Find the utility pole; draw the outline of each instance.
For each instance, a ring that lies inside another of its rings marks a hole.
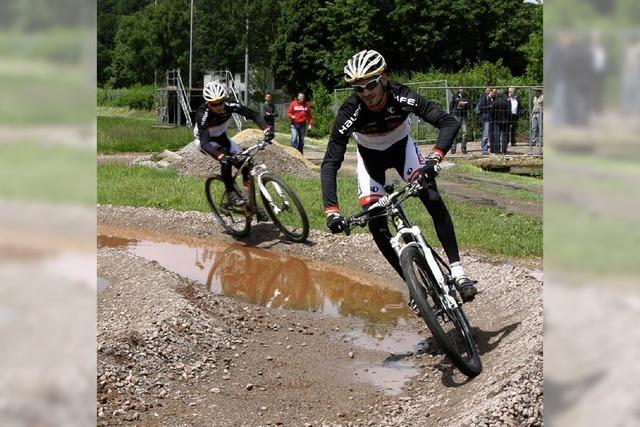
[[[193,34],[193,9],[194,5],[193,0],[191,0],[190,5],[190,37],[189,60],[189,93],[192,87],[192,56]]]
[[[246,31],[245,54],[245,86],[244,103],[247,107],[249,103],[249,52],[248,48],[249,40],[249,4],[247,0],[246,21]]]

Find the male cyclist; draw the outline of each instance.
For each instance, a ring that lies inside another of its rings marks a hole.
[[[365,210],[384,195],[385,171],[394,167],[406,182],[421,177],[427,186],[419,196],[433,220],[437,235],[449,260],[456,286],[464,301],[471,301],[477,293],[476,282],[467,277],[461,263],[453,223],[449,213],[439,193],[434,179],[438,173],[436,167],[453,144],[459,125],[456,119],[406,86],[389,80],[386,71],[386,63],[381,54],[373,50],[364,50],[351,57],[344,68],[345,80],[352,86],[354,93],[343,103],[336,118],[321,168],[321,176],[324,208],[327,215],[326,225],[334,234],[343,231],[345,223],[338,208],[336,174],[343,160],[350,134],[357,142],[357,172],[360,203]],[[426,161],[409,135],[410,123],[408,116],[412,113],[439,129],[438,139]],[[369,220],[369,228],[373,238],[381,252],[398,273],[403,276],[398,258],[389,241],[391,236],[386,217]]]
[[[240,104],[225,101],[227,94],[226,89],[220,83],[213,81],[206,84],[202,94],[206,102],[199,106],[196,113],[196,125],[194,130],[200,142],[200,149],[217,160],[221,162],[221,172],[228,195],[229,202],[237,206],[243,206],[246,202],[243,196],[236,191],[233,184],[232,169],[233,154],[240,152],[240,147],[226,135],[227,123],[233,113],[238,113],[255,122],[262,129],[267,140],[273,139],[274,133],[259,114]],[[249,181],[248,171],[244,170],[242,175],[245,182]],[[233,165],[237,167],[241,165],[237,164]]]

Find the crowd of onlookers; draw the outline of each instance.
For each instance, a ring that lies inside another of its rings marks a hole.
[[[464,88],[460,87],[456,95],[452,97],[449,107],[450,112],[460,124],[461,128],[451,153],[456,153],[458,141],[463,154],[467,153],[468,132],[469,117],[472,112],[478,115],[482,124],[482,138],[481,142],[482,154],[506,154],[509,145],[513,146],[517,144],[516,138],[519,121],[527,109],[523,107],[523,103],[515,87],[510,87],[506,94],[503,89],[487,87],[474,107]],[[535,88],[529,120],[531,125],[530,140],[526,144],[543,146],[543,98],[542,89]]]

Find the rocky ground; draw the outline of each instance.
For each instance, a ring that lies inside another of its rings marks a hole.
[[[475,331],[485,370],[476,378],[469,381],[448,362],[422,321],[411,313],[382,328],[367,326],[358,317],[338,317],[320,313],[259,306],[209,292],[206,286],[170,271],[158,263],[136,255],[122,247],[100,247],[98,254],[98,276],[103,289],[98,296],[98,395],[97,410],[99,425],[227,426],[290,425],[295,426],[542,425],[542,288],[541,259],[511,260],[482,254],[462,252],[467,271],[480,282],[481,295],[465,308]],[[370,286],[386,286],[406,294],[406,288],[375,247],[369,235],[336,236],[312,230],[307,244],[289,244],[271,224],[255,224],[250,235],[240,242],[221,232],[210,214],[127,207],[98,206],[99,232],[122,238],[141,235],[156,241],[188,241],[199,246],[240,244],[247,248],[264,248],[275,254],[297,255],[303,263],[330,270],[339,266],[348,277],[366,274],[378,281]],[[161,160],[185,175],[205,177],[215,171],[216,164],[191,144],[179,151],[179,157],[142,154],[99,158],[99,162],[148,163],[155,168]],[[323,154],[310,148],[303,158],[289,147],[273,144],[258,156],[277,174],[318,178],[318,163]],[[448,195],[483,204],[485,195],[464,187],[464,178],[449,180]],[[541,216],[541,206],[504,200],[494,194],[488,203],[518,212]],[[247,130],[233,138],[245,147],[259,137],[259,131]],[[347,153],[342,173],[355,172],[353,153]]]
[[[98,295],[98,394],[97,411],[99,425],[183,426],[280,425],[305,426],[524,425],[542,425],[542,277],[540,260],[514,261],[465,252],[463,256],[468,272],[480,282],[481,295],[465,308],[476,333],[485,371],[469,381],[447,361],[421,320],[412,316],[394,326],[410,337],[420,337],[419,344],[408,339],[401,346],[388,345],[389,332],[381,332],[367,338],[374,345],[363,345],[352,332],[362,327],[360,319],[256,306],[210,292],[203,286],[123,249],[104,247],[98,251],[98,277],[107,285]],[[378,252],[368,235],[335,236],[312,230],[308,244],[290,244],[281,240],[278,232],[269,225],[260,224],[242,244],[334,265],[379,277],[400,290],[403,286]],[[210,214],[205,213],[166,211],[148,208],[98,206],[99,232],[106,227],[148,231],[224,243],[239,243],[219,230]],[[394,393],[365,378],[391,365],[400,370],[404,363],[414,367],[403,387]]]

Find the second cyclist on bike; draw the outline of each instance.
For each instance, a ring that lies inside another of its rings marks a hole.
[[[455,118],[408,87],[389,80],[386,71],[386,63],[382,55],[374,50],[363,50],[349,59],[344,69],[346,82],[352,86],[354,93],[343,103],[336,118],[321,168],[323,202],[327,218],[326,225],[334,234],[343,231],[345,223],[338,206],[336,176],[344,157],[349,138],[352,134],[357,143],[357,167],[358,187],[361,206],[366,209],[385,195],[384,184],[387,169],[394,168],[406,182],[418,178],[423,179],[426,184],[419,197],[432,217],[437,235],[450,262],[451,272],[458,290],[464,301],[472,300],[477,292],[476,283],[465,274],[460,258],[453,222],[436,186],[437,166],[453,144],[459,125]],[[439,130],[437,141],[426,161],[409,135],[411,112]],[[398,257],[394,251],[389,240],[391,236],[385,216],[369,220],[369,228],[373,238],[381,252],[398,273],[403,276]]]
[[[225,87],[217,82],[213,81],[206,84],[202,94],[206,102],[199,106],[196,113],[196,123],[194,131],[200,143],[200,149],[217,160],[221,162],[221,175],[224,180],[229,202],[237,206],[243,206],[246,202],[245,198],[235,190],[232,175],[232,166],[240,167],[240,163],[234,164],[233,155],[240,151],[240,147],[226,135],[227,123],[233,113],[237,113],[255,122],[264,132],[265,140],[273,140],[274,134],[262,117],[251,109],[237,103],[225,101],[227,94]],[[248,182],[248,171],[243,169],[243,182]]]

